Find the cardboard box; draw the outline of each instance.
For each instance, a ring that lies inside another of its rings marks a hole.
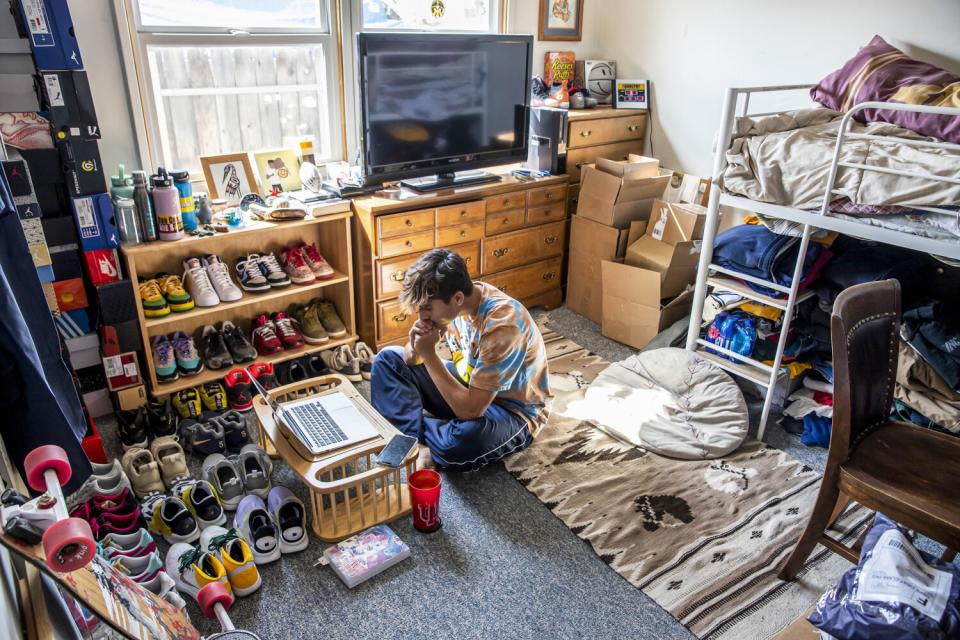
[[[136,386],[127,388],[119,391],[115,393],[116,406],[120,410],[127,411],[136,409],[146,404],[146,393],[145,386],[141,384]]]
[[[80,277],[67,280],[55,281],[52,283],[56,297],[58,309],[65,312],[84,308],[89,305],[83,281]]]
[[[631,221],[648,219],[655,198],[661,198],[673,172],[654,166],[656,160],[644,158],[635,163],[614,161],[600,158],[595,165],[586,165],[581,174],[581,187],[578,198],[577,215],[591,219],[602,224],[620,229],[628,228]]]
[[[110,197],[106,192],[85,197],[73,198],[72,203],[75,221],[81,246],[84,251],[120,248],[119,234],[116,228],[114,214]]]
[[[692,302],[692,291],[687,291],[664,304],[659,272],[640,268],[605,259],[602,263],[602,313],[601,332],[605,336],[634,348],[642,348],[661,331],[690,313]]]
[[[770,638],[773,640],[820,640],[821,636],[819,630],[805,619],[813,612],[815,607],[810,607],[806,612],[789,625]]]
[[[607,226],[579,216],[573,216],[571,220],[570,247],[568,257],[567,306],[575,312],[599,324],[602,317],[601,274],[600,264],[602,260],[622,257],[630,240],[641,236],[646,228],[646,221],[633,222],[630,231]]]
[[[97,334],[93,333],[78,337],[66,339],[65,343],[70,354],[70,360],[71,364],[75,370],[99,365],[101,361],[100,352],[99,353],[100,342]]]
[[[136,352],[126,352],[119,355],[104,357],[102,361],[109,391],[116,391],[142,383]]]
[[[83,252],[83,257],[89,279],[95,286],[99,286],[120,280],[120,274],[118,257],[115,249],[100,249],[96,250]]]
[[[114,414],[114,409],[107,389],[97,389],[92,391],[82,394],[82,400],[87,409],[90,416],[96,418]]]

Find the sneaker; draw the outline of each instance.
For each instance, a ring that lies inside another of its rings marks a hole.
[[[315,243],[301,245],[300,249],[304,257],[305,261],[316,277],[318,279],[326,280],[334,277],[337,274],[317,249]]]
[[[189,336],[183,331],[174,332],[170,337],[174,350],[178,370],[182,374],[188,376],[195,375],[203,371],[203,362],[196,348],[193,338]]]
[[[159,467],[165,487],[171,487],[176,480],[189,477],[189,473],[184,452],[176,437],[167,436],[155,439],[150,446],[150,450]]]
[[[201,307],[211,307],[219,304],[220,300],[200,259],[193,257],[182,261],[184,270],[183,281],[197,305]]]
[[[274,330],[283,346],[284,349],[292,349],[304,346],[304,339],[297,327],[295,321],[282,312],[275,312],[271,315],[270,319],[274,326]]]
[[[278,543],[278,531],[262,498],[256,495],[247,495],[240,503],[234,518],[234,528],[250,547],[256,564],[264,564],[278,560],[282,556]]]
[[[164,486],[159,466],[149,450],[141,448],[131,448],[124,453],[122,459],[122,466],[136,496],[142,499],[151,492],[163,492]]]
[[[197,456],[205,456],[214,453],[223,453],[226,449],[225,435],[222,427],[216,419],[208,420],[184,419],[180,425],[180,440],[187,451]]]
[[[192,543],[199,539],[200,532],[197,522],[180,498],[173,496],[167,496],[160,493],[156,493],[144,498],[143,507],[149,530],[153,533],[160,535],[170,544],[185,542]]]
[[[303,364],[303,359],[300,358],[281,363],[277,365],[278,377],[280,384],[285,385],[297,383],[307,379],[311,377],[308,371]]]
[[[249,411],[252,407],[252,382],[246,370],[238,368],[230,371],[224,378],[224,383],[226,387],[231,408],[237,411],[244,412]]]
[[[170,491],[182,500],[197,522],[201,529],[211,526],[226,524],[226,518],[223,508],[211,484],[205,480],[186,479],[176,482]]]
[[[221,325],[220,332],[223,337],[234,363],[237,364],[254,361],[257,357],[257,351],[235,324],[229,321],[224,321]]]
[[[201,403],[198,390],[195,388],[188,388],[180,391],[173,395],[172,400],[172,405],[182,418],[198,418],[202,413]]]
[[[224,508],[229,511],[235,510],[244,496],[243,481],[239,471],[233,461],[220,454],[211,454],[205,458],[202,464],[202,478],[212,485]]]
[[[295,318],[298,323],[300,331],[305,341],[310,344],[321,344],[329,341],[329,337],[325,330],[313,304],[304,305],[294,305],[291,311],[291,315]]]
[[[334,372],[327,366],[322,357],[321,354],[312,354],[302,357],[300,360],[307,372],[309,378],[313,378],[328,375]]]
[[[70,509],[87,501],[95,495],[113,495],[125,488],[133,490],[132,484],[126,474],[120,460],[115,458],[111,463],[103,464],[91,462],[92,473],[76,491],[66,497],[67,507]]]
[[[259,262],[260,258],[258,254],[251,254],[246,257],[238,260],[235,266],[236,273],[242,289],[247,291],[260,292],[269,290],[272,286],[260,269]]]
[[[239,537],[235,529],[228,530],[220,526],[212,526],[207,528],[201,533],[200,548],[216,555],[223,565],[235,596],[243,597],[253,593],[259,589],[262,583],[252,552],[248,543]]]
[[[267,498],[271,487],[270,476],[272,472],[272,462],[266,452],[258,446],[252,443],[242,446],[235,462],[241,476],[246,493],[258,496],[263,499]]]
[[[226,392],[223,385],[218,382],[209,382],[199,386],[199,394],[204,409],[208,411],[222,411],[228,409],[228,400]]]
[[[278,386],[278,381],[275,372],[275,368],[273,363],[265,362],[257,362],[246,367],[249,375],[257,380],[266,390],[270,390]]]
[[[142,305],[144,310],[144,317],[151,318],[163,317],[170,314],[171,310],[161,290],[160,283],[155,279],[141,280],[138,284],[138,288]]]
[[[354,359],[358,361],[361,375],[364,380],[371,380],[372,365],[376,354],[366,343],[361,341],[354,344],[351,350]]]
[[[233,453],[237,453],[241,451],[245,445],[250,444],[246,420],[239,412],[230,410],[213,419],[223,430],[227,450]]]
[[[146,410],[143,406],[137,409],[129,411],[119,411],[116,413],[118,421],[118,433],[123,452],[132,447],[146,448],[149,443],[149,427]]]
[[[186,601],[177,592],[175,580],[165,571],[160,571],[152,580],[141,582],[140,586],[156,595],[160,598],[178,609],[184,609],[186,606]]]
[[[156,551],[157,547],[155,541],[146,529],[140,528],[135,532],[128,534],[122,534],[112,533],[105,536],[98,544],[98,552],[109,559],[118,555],[134,557],[147,555]]]
[[[150,430],[154,437],[171,436],[177,434],[177,417],[173,410],[169,398],[159,402],[148,402],[145,406],[146,413]]]
[[[283,345],[277,335],[273,323],[266,314],[262,314],[253,321],[253,331],[251,340],[259,355],[263,356],[274,354],[283,350]]]
[[[250,254],[258,258],[257,262],[262,274],[267,280],[272,287],[284,287],[291,284],[291,280],[281,267],[274,254],[271,253],[262,255]]]
[[[310,542],[307,534],[306,510],[302,501],[293,494],[286,486],[276,486],[269,493],[267,501],[268,510],[280,531],[279,544],[280,551],[284,554],[304,551]]]
[[[133,533],[142,527],[142,517],[141,509],[138,507],[131,513],[119,515],[107,513],[101,514],[87,520],[96,539],[100,540],[111,534],[128,534]]]
[[[164,382],[172,381],[178,379],[179,375],[175,353],[173,345],[165,335],[154,336],[151,344],[152,348],[154,365],[155,372],[159,381]]]
[[[201,550],[198,545],[183,543],[177,543],[172,545],[167,554],[165,561],[165,570],[175,582],[177,590],[195,600],[201,588],[213,582],[223,582],[227,589],[231,589],[224,567],[216,555]]]
[[[332,350],[320,352],[326,366],[336,373],[342,375],[351,381],[356,382],[362,381],[362,377],[358,360],[354,359],[348,345],[343,345]]]
[[[174,312],[183,312],[191,310],[195,307],[195,303],[192,297],[185,289],[179,276],[167,274],[157,274],[156,279],[159,284],[162,293],[170,309]]]
[[[94,495],[87,501],[73,507],[69,512],[70,517],[78,517],[89,521],[104,513],[108,513],[118,516],[128,515],[137,510],[139,506],[130,489],[124,487],[118,494],[111,496]]]
[[[233,358],[228,348],[223,334],[216,329],[213,325],[206,325],[203,329],[201,340],[204,362],[208,369],[217,370],[234,365]]]
[[[163,571],[164,566],[162,561],[158,552],[155,551],[149,554],[141,556],[116,556],[110,560],[110,564],[121,573],[127,576],[136,583],[143,583],[154,579],[158,573]]]
[[[307,263],[303,253],[299,248],[286,248],[281,251],[280,260],[285,272],[294,283],[301,284],[305,284],[315,281],[316,277],[310,267]]]
[[[241,290],[231,279],[229,267],[222,261],[220,257],[214,254],[208,254],[203,257],[202,262],[214,289],[220,301],[225,302],[230,302],[239,300],[244,296]]]
[[[330,337],[340,337],[346,335],[347,331],[343,322],[337,312],[334,304],[328,301],[320,300],[314,300],[317,314],[325,330]]]

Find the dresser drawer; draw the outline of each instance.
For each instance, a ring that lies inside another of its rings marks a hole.
[[[479,221],[447,227],[441,227],[436,230],[436,246],[441,247],[446,247],[453,244],[462,243],[475,240],[480,240],[483,236],[484,223]]]
[[[436,223],[438,227],[446,226],[468,222],[483,220],[486,209],[484,201],[474,201],[460,204],[441,207],[437,208],[437,212]]]
[[[434,228],[435,209],[425,209],[396,214],[392,214],[377,217],[378,237],[382,238],[409,233]]]
[[[570,185],[568,189],[567,202],[567,209],[571,216],[572,215],[576,214],[577,210],[580,188],[580,183],[574,185]]]
[[[562,258],[553,258],[548,260],[509,270],[487,277],[484,281],[499,288],[506,293],[517,299],[521,299],[536,295],[560,286]]]
[[[566,219],[566,203],[561,200],[553,204],[545,206],[533,207],[527,209],[527,225],[536,225]]]
[[[407,334],[417,318],[417,314],[408,314],[403,311],[398,300],[377,303],[377,342],[400,338]]]
[[[591,120],[580,120],[571,122],[569,126],[568,149],[573,149],[631,140],[643,140],[646,122],[646,114],[637,114],[632,116],[607,118]]]
[[[525,211],[521,209],[492,213],[487,214],[486,219],[485,233],[489,236],[522,228],[525,223]]]
[[[385,258],[412,253],[425,251],[434,247],[434,231],[431,229],[418,233],[382,239],[379,242],[380,248],[378,254],[379,258]]]
[[[565,238],[565,222],[556,222],[539,227],[488,237],[483,240],[482,273],[489,274],[561,254],[563,250]]]
[[[495,212],[519,208],[524,208],[526,201],[526,197],[525,192],[521,191],[520,192],[508,193],[496,196],[485,198],[486,208],[487,213]]]
[[[526,202],[528,207],[555,203],[564,201],[566,186],[559,186],[549,187],[538,189],[533,189],[527,192],[527,197]]]
[[[626,160],[629,153],[642,154],[643,140],[636,140],[627,142],[576,149],[570,149],[567,154],[566,169],[567,175],[571,176],[570,182],[579,182],[582,165],[595,162],[596,158],[601,157],[619,161]]]
[[[406,272],[409,267],[422,257],[422,253],[386,260],[377,260],[375,272],[377,299],[391,298],[399,295]],[[476,241],[447,247],[463,257],[466,263],[471,277],[477,277],[480,272],[480,242]]]

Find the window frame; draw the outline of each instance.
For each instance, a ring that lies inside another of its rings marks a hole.
[[[162,103],[158,103],[159,83],[152,73],[148,51],[148,46],[197,47],[276,46],[321,45],[324,52],[326,83],[326,98],[331,114],[338,116],[330,128],[330,156],[317,156],[319,163],[342,159],[346,149],[344,120],[342,46],[340,35],[340,0],[320,0],[326,30],[314,28],[289,28],[251,29],[188,27],[144,27],[140,26],[138,0],[112,0],[124,59],[133,63],[124,65],[141,166],[149,169],[164,164],[167,155],[160,126],[163,114]],[[192,182],[204,182],[203,172],[191,173]],[[220,153],[257,150],[222,149]]]

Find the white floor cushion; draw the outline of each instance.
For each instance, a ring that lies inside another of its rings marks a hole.
[[[635,445],[662,455],[682,459],[706,459],[720,457],[737,449],[746,437],[749,424],[747,406],[738,386],[728,374],[713,364],[691,352],[676,348],[664,348],[638,354],[608,367],[590,384],[585,395],[585,408],[589,408],[592,420],[609,433]]]

